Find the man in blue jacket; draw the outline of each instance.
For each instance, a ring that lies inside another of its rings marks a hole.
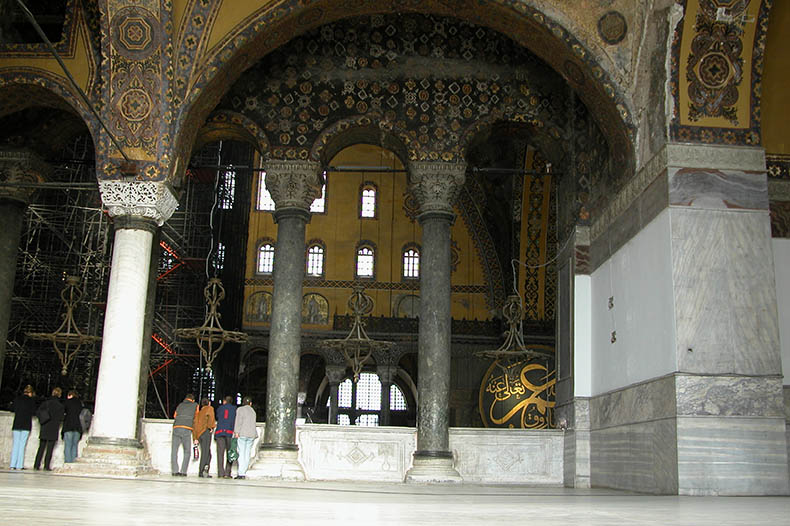
[[[233,435],[237,407],[232,403],[234,399],[230,396],[226,396],[216,412],[216,418],[217,424],[215,432],[215,437],[217,452],[217,466],[219,478],[231,478],[231,462],[228,461],[227,455]]]

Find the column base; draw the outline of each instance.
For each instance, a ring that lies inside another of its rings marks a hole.
[[[75,462],[65,464],[56,471],[64,474],[105,476],[123,478],[133,478],[144,476],[156,475],[157,473],[153,468],[144,447],[139,441],[126,439],[118,439],[99,437],[91,437],[82,452]]]
[[[261,449],[257,455],[254,463],[248,470],[246,474],[247,478],[252,479],[274,479],[292,481],[304,481],[306,477],[302,466],[298,459],[298,449]]]
[[[436,457],[414,456],[412,466],[407,472],[405,478],[405,482],[410,483],[459,483],[464,480],[453,466],[453,461],[452,457]]]

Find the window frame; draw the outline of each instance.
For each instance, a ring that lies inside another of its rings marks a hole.
[[[256,211],[262,211],[271,212],[275,211],[276,206],[270,192],[266,186],[265,182],[266,176],[266,171],[259,171],[258,184],[256,203]],[[271,208],[263,207],[262,204],[262,194],[265,193],[268,197],[271,203]]]
[[[358,203],[358,217],[361,219],[368,219],[373,220],[378,219],[378,202],[379,194],[377,185],[371,181],[365,181],[359,186]],[[362,214],[365,209],[365,191],[369,190],[373,190],[373,206],[372,215],[367,216]]]
[[[421,249],[420,245],[413,243],[409,243],[402,248],[401,253],[401,277],[403,281],[412,281],[420,279]],[[416,253],[416,276],[410,276],[406,274],[406,262],[407,254],[412,251]]]
[[[376,245],[371,241],[362,241],[357,244],[354,261],[355,265],[354,273],[355,279],[370,280],[375,280],[376,274]],[[370,275],[362,275],[359,273],[360,267],[360,253],[364,250],[369,250],[371,253],[371,271]]]
[[[328,207],[328,176],[327,171],[324,171],[322,175],[323,182],[321,190],[321,196],[313,201],[310,205],[310,213],[320,215],[326,215]],[[323,199],[323,209],[319,211],[314,211],[313,208],[315,202]]]
[[[263,239],[257,245],[256,254],[255,275],[271,276],[273,274],[276,245],[274,241],[270,239]],[[262,252],[265,246],[271,246],[271,271],[265,271],[261,269],[261,259]]]
[[[315,239],[308,242],[305,254],[305,274],[307,278],[322,278],[325,276],[326,268],[326,245],[321,239]],[[310,274],[310,258],[311,250],[315,248],[320,249],[321,260],[320,267],[320,273],[316,274]]]

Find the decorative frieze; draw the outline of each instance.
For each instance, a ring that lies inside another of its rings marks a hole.
[[[420,213],[433,212],[441,212],[453,214],[453,205],[464,183],[466,163],[426,162],[411,162],[409,166],[410,178],[410,188],[419,205]]]
[[[313,201],[321,195],[320,164],[316,162],[304,161],[275,160],[264,163],[263,167],[266,172],[266,187],[270,192],[275,203],[276,210],[295,208],[308,211]]]
[[[171,217],[178,206],[178,202],[171,188],[163,182],[137,181],[99,181],[99,189],[103,203],[111,217],[128,216],[134,216],[148,218],[154,221],[160,226]]]

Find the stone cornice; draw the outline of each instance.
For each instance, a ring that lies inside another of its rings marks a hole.
[[[103,203],[111,217],[128,216],[133,216],[150,219],[160,226],[171,217],[178,206],[178,202],[171,188],[163,182],[139,181],[113,181],[99,181],[99,189]]]

